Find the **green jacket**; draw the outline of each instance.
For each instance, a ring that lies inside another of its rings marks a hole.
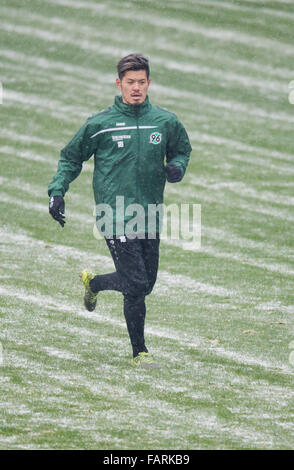
[[[113,210],[114,223],[116,218],[116,196],[124,196],[124,207],[134,203],[142,205],[146,212],[146,230],[148,225],[147,214],[148,204],[161,204],[163,200],[163,195],[166,179],[164,168],[164,163],[171,163],[177,165],[184,175],[192,149],[185,129],[174,114],[165,109],[150,104],[148,96],[142,105],[134,106],[123,103],[121,96],[116,96],[114,105],[103,111],[90,117],[73,138],[62,150],[57,172],[50,184],[48,190],[49,196],[65,195],[70,183],[80,174],[83,162],[88,160],[94,153],[94,161],[93,186],[96,205],[101,203],[108,204]],[[130,215],[124,216],[125,222],[131,219]]]

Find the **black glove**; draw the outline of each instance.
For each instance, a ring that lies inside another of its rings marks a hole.
[[[65,217],[64,212],[65,214],[65,204],[64,200],[62,196],[54,196],[50,198],[49,203],[49,212],[54,219],[59,222],[62,227],[64,227],[65,221]]]
[[[165,165],[165,169],[167,176],[167,181],[173,183],[175,183],[181,181],[182,177],[182,173],[180,168],[177,165],[169,164],[166,167]]]

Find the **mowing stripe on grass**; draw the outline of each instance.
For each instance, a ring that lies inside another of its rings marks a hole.
[[[257,262],[256,258],[251,258],[246,255],[234,254],[230,251],[226,252],[222,249],[220,250],[214,247],[202,246],[198,253],[205,253],[213,257],[233,260],[242,264],[245,264],[289,276],[294,276],[294,270],[287,265],[280,263]],[[48,211],[47,205],[39,203],[27,201],[25,202],[12,196],[8,196],[4,193],[0,193],[1,200],[7,204],[11,204],[22,207],[27,210],[32,210],[39,211],[46,214]],[[80,223],[93,223],[95,219],[76,212],[72,214],[69,212],[69,218]],[[162,240],[163,243],[184,249],[189,249],[189,243],[187,243],[187,247],[180,241],[166,239],[168,240]],[[268,211],[260,209],[256,211],[266,214],[269,212],[272,216],[273,214],[273,210]],[[283,214],[279,214],[278,209],[274,214],[283,218]],[[248,205],[244,205],[244,208],[248,209]],[[192,243],[191,248],[193,249],[194,245]]]
[[[64,302],[60,300],[57,302],[51,297],[38,294],[34,291],[30,293],[26,291],[17,290],[11,287],[0,288],[0,294],[5,297],[11,297],[27,303],[36,305],[44,310],[53,308],[57,311],[65,312],[71,315],[77,315],[91,321],[100,324],[110,324],[125,329],[125,322],[110,317],[106,309],[102,307],[103,315],[96,312],[87,312],[78,307],[76,303]],[[271,361],[256,357],[250,357],[249,355],[240,353],[237,351],[228,350],[222,347],[216,346],[208,350],[210,355],[221,358],[228,358],[236,364],[251,366],[252,365],[268,369],[276,369],[276,373],[294,376],[294,372],[290,365],[281,362],[271,357]],[[170,328],[166,329],[159,327],[154,328],[151,326],[146,326],[146,335],[150,335],[177,342],[186,348],[194,348],[199,349],[199,346],[204,349],[202,345],[206,343],[205,339],[197,336],[196,330],[191,335],[187,332],[184,334]],[[58,351],[55,355],[59,354],[60,358],[68,353]],[[45,349],[47,353],[50,354],[50,350]],[[100,335],[97,330],[97,337]],[[76,356],[74,360],[79,360]],[[68,356],[67,359],[73,359]],[[171,357],[171,361],[175,360]]]

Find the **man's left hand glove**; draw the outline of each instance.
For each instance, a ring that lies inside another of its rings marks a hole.
[[[54,219],[60,223],[61,227],[64,227],[65,221],[65,214],[64,216],[65,210],[65,204],[64,200],[62,196],[52,196],[54,197],[50,197],[49,204],[49,212]]]
[[[182,180],[182,174],[181,170],[177,165],[169,164],[166,167],[165,165],[165,169],[167,176],[167,181],[173,183],[174,183],[178,182]]]

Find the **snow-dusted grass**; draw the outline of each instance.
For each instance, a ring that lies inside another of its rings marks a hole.
[[[280,1],[263,7],[251,2],[188,0],[184,2],[124,2],[124,9],[118,0],[107,2],[56,0],[3,1],[1,5],[1,80],[3,87],[3,102],[0,106],[1,197],[0,304],[2,358],[0,366],[1,407],[0,446],[4,449],[293,449],[293,366],[289,360],[289,346],[294,337],[293,320],[293,109],[288,100],[294,49],[291,39],[294,15],[293,4]],[[95,312],[87,313],[82,304],[83,291],[78,274],[86,266],[101,274],[115,269],[104,241],[93,237],[92,161],[88,161],[66,197],[67,224],[63,230],[48,216],[47,186],[56,169],[59,152],[89,115],[113,103],[115,66],[121,56],[136,49],[150,56],[152,79],[150,101],[176,112],[189,132],[193,148],[190,166],[182,184],[166,186],[166,201],[202,204],[202,245],[198,251],[188,251],[174,241],[162,241],[158,279],[152,295],[147,298],[146,341],[162,368],[158,371],[133,370],[130,365],[131,351],[119,293],[101,292]]]

